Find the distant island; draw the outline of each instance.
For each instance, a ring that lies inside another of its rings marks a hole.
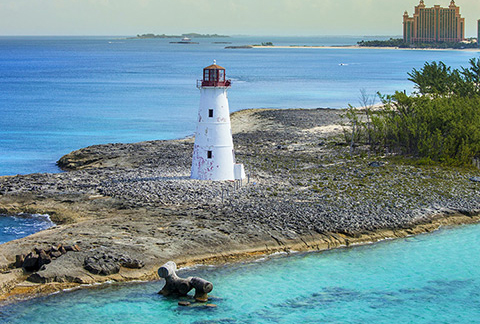
[[[478,45],[475,39],[470,39],[465,42],[443,42],[409,43],[405,42],[402,38],[391,38],[388,40],[378,40],[366,41],[364,40],[357,42],[358,46],[363,47],[383,47],[406,48],[420,48],[445,49],[461,49],[478,48]]]
[[[226,35],[212,34],[208,34],[190,33],[179,35],[165,35],[167,34],[156,35],[152,33],[147,33],[149,34],[139,34],[135,37],[131,37],[127,39],[152,39],[161,38],[159,39],[168,38],[227,38],[231,36]]]

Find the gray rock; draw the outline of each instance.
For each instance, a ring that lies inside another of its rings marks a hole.
[[[76,245],[69,246],[71,245],[67,246],[62,247],[64,248],[66,252],[70,252],[71,251],[76,252],[80,251],[79,247]]]
[[[39,255],[38,262],[38,267],[41,268],[41,267],[50,263],[51,263],[52,260],[51,257],[42,250]]]
[[[45,283],[47,282],[43,276],[41,276],[38,272],[31,275],[27,278],[27,281],[35,283]]]
[[[144,266],[144,262],[140,260],[136,259],[132,259],[128,257],[122,257],[119,259],[120,265],[126,268],[137,269],[143,268],[142,267]]]
[[[57,258],[61,256],[62,254],[62,252],[58,251],[52,251],[51,253],[50,251],[50,256],[53,258]]]
[[[25,257],[25,258],[24,262],[22,266],[25,270],[30,272],[35,271],[37,271],[39,268],[39,256],[36,254],[32,252]]]
[[[120,265],[117,261],[112,258],[106,256],[102,258],[90,257],[85,258],[84,263],[84,268],[88,271],[93,274],[105,275],[109,275],[117,273],[120,271]]]
[[[99,248],[92,251],[84,260],[84,269],[94,274],[107,275],[113,274],[119,272],[121,267],[136,269],[142,268],[144,265],[144,261],[136,259],[129,256],[124,253],[120,253],[110,250],[106,248]]]
[[[25,255],[21,254],[22,255],[16,255],[15,268],[21,268],[23,265],[25,259]]]
[[[67,253],[66,249],[62,246],[60,246],[59,251],[62,255]]]

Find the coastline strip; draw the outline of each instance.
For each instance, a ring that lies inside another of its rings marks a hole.
[[[429,221],[399,229],[385,229],[353,235],[348,235],[344,233],[327,233],[301,237],[295,240],[285,241],[276,241],[276,245],[271,241],[237,250],[226,251],[186,258],[179,257],[175,260],[180,269],[197,265],[220,265],[239,262],[254,261],[276,253],[282,252],[288,254],[294,252],[318,252],[361,245],[373,244],[386,240],[403,238],[433,232],[445,226],[456,226],[480,223],[480,213],[462,213],[458,212],[453,214],[439,214],[431,216]],[[4,305],[59,292],[63,290],[67,290],[99,287],[105,283],[118,282],[147,281],[159,280],[157,273],[159,265],[147,270],[140,276],[113,276],[105,277],[105,281],[87,285],[76,283],[55,283],[35,284],[24,281],[16,285],[9,292],[0,295],[0,305]]]
[[[474,52],[479,52],[480,49],[470,48],[461,49],[435,48],[410,48],[388,47],[373,47],[352,45],[342,46],[319,46],[297,45],[288,45],[290,46],[282,45],[266,46],[256,45],[252,45],[251,44],[252,48],[259,49],[368,49],[391,50],[396,50],[419,51],[451,51]]]

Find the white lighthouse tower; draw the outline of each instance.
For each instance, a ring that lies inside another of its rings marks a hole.
[[[231,82],[226,79],[225,68],[218,66],[214,60],[214,64],[203,69],[203,80],[197,81],[197,86],[200,90],[201,94],[198,116],[198,122],[196,130],[191,172],[191,179],[210,180],[233,180],[245,178],[245,173],[242,164],[235,164],[235,159],[230,120],[229,106],[227,96],[227,89],[230,88]]]

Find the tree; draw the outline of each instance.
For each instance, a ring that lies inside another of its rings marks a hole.
[[[377,110],[368,110],[366,122],[361,122],[357,116],[352,116],[351,108],[347,116],[355,127],[352,136],[357,141],[363,138],[365,142],[375,151],[383,149],[387,151],[450,164],[470,164],[472,158],[480,157],[480,59],[471,59],[469,68],[453,69],[442,62],[425,63],[424,67],[420,70],[413,69],[409,76],[418,91],[417,95],[409,96],[402,92],[398,92],[390,96],[380,96],[384,107]],[[367,105],[368,97],[362,90],[362,100]]]
[[[480,94],[480,59],[471,59],[469,62],[470,68],[452,69],[441,62],[426,62],[421,70],[414,69],[409,74],[409,80],[413,82],[418,93],[422,95],[427,95],[432,97],[445,96],[450,96],[455,95],[465,97]]]

